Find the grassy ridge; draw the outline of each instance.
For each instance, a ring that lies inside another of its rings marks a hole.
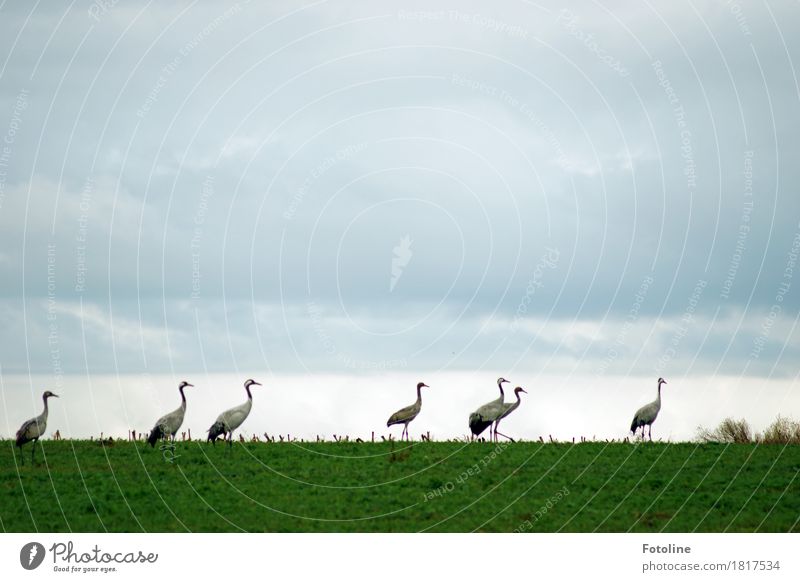
[[[688,444],[557,444],[517,443],[498,448],[488,443],[368,443],[236,444],[233,451],[196,442],[178,443],[171,463],[170,452],[122,441],[106,447],[87,441],[45,441],[47,463],[37,450],[38,466],[16,467],[12,441],[0,441],[0,524],[5,531],[359,531],[511,532],[516,531],[800,531],[800,447],[793,446]]]

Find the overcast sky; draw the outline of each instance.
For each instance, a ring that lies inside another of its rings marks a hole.
[[[43,388],[65,393],[53,406],[57,424],[80,436],[140,427],[177,405],[177,381],[194,380],[195,430],[205,429],[220,408],[243,400],[242,380],[255,376],[267,385],[256,398],[273,414],[252,419],[254,433],[292,422],[300,434],[379,430],[392,411],[413,401],[417,379],[431,384],[431,405],[415,424],[443,436],[457,435],[467,412],[495,396],[494,378],[502,375],[530,389],[529,403],[508,420],[509,431],[532,438],[561,426],[565,437],[599,429],[622,434],[635,408],[655,397],[655,379],[669,379],[661,434],[689,439],[698,423],[714,424],[728,414],[767,421],[778,413],[800,416],[798,309],[800,305],[800,147],[800,93],[795,64],[800,52],[800,10],[796,3],[680,2],[665,5],[504,2],[368,2],[172,3],[168,6],[76,0],[72,3],[4,3],[0,10],[0,370],[3,396],[0,433],[8,434],[38,409]],[[87,419],[86,402],[97,396],[100,409]]]

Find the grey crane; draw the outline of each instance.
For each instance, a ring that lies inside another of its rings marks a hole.
[[[642,439],[644,440],[645,426],[649,426],[648,435],[650,440],[652,440],[652,424],[656,419],[661,408],[661,390],[662,384],[668,383],[662,378],[658,378],[658,394],[656,400],[643,406],[635,413],[630,429],[635,436],[637,430],[642,427]]]
[[[521,398],[520,393],[528,393],[521,387],[517,387],[513,390],[516,397],[514,402],[502,404],[502,410],[500,414],[494,422],[494,437],[497,442],[497,435],[503,436],[513,442],[514,439],[498,431],[498,425],[501,420],[509,415],[518,408],[521,402]]]
[[[179,390],[181,397],[181,404],[179,408],[159,418],[156,422],[148,437],[147,441],[153,448],[159,439],[167,437],[173,440],[176,434],[183,422],[186,409],[186,398],[184,392],[185,387],[192,387],[193,385],[183,380],[179,385]]]
[[[401,440],[404,434],[408,441],[408,424],[416,418],[420,411],[422,402],[421,395],[421,387],[430,387],[421,381],[417,385],[417,399],[415,403],[400,410],[399,410],[392,415],[387,422],[387,427],[397,424],[403,424],[404,428],[401,434]]]
[[[501,377],[496,381],[500,392],[499,398],[483,405],[470,415],[469,420],[469,424],[473,437],[480,435],[487,427],[490,429],[490,441],[492,438],[492,424],[501,412],[504,401],[504,396],[503,383],[509,383],[509,381]]]
[[[24,464],[24,457],[22,454],[22,447],[25,443],[33,441],[32,448],[31,462],[34,463],[35,446],[38,440],[45,432],[49,410],[48,407],[48,398],[59,396],[48,390],[43,393],[44,410],[40,415],[25,422],[16,433],[16,445],[20,450],[21,463]]]
[[[223,435],[223,439],[227,437],[228,445],[232,448],[232,434],[234,430],[241,426],[248,416],[252,407],[252,395],[250,389],[252,385],[262,385],[251,378],[244,382],[244,387],[247,393],[247,400],[242,404],[221,413],[208,431],[208,440],[215,444],[218,436]]]

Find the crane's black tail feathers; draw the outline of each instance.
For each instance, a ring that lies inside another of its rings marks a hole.
[[[469,418],[469,426],[473,435],[478,436],[487,428],[491,425],[493,421],[484,419],[483,416],[477,413],[472,413]]]
[[[219,436],[225,434],[226,432],[224,424],[220,421],[213,424],[208,431],[208,436],[207,440],[212,442],[216,440]]]
[[[160,426],[155,426],[152,430],[149,435],[147,441],[150,446],[154,448],[157,441],[163,437],[164,433]]]
[[[31,420],[26,422],[16,433],[16,437],[15,446],[20,447],[32,439],[27,437],[28,430],[29,430],[32,424],[34,424],[35,420]]]

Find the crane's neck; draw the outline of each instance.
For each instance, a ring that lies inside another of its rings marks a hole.
[[[252,395],[250,389],[250,385],[246,384],[245,387],[247,393],[248,399],[248,400],[252,400]]]
[[[498,386],[501,396],[501,398],[504,398],[504,392],[502,384],[502,382],[498,382]]]
[[[421,404],[421,390],[422,386],[418,386],[417,389],[417,404]]]
[[[42,415],[46,419],[48,415],[48,398],[45,396],[43,396],[44,409]]]
[[[501,416],[501,418],[504,418],[519,407],[521,403],[521,397],[519,392],[515,392],[516,398],[514,402],[504,405],[504,411]]]
[[[657,397],[656,401],[660,406],[661,400],[661,391],[662,383],[659,382],[657,392]]]
[[[185,409],[186,407],[186,400],[184,392],[184,386],[179,387],[179,391],[181,395],[181,408]]]

